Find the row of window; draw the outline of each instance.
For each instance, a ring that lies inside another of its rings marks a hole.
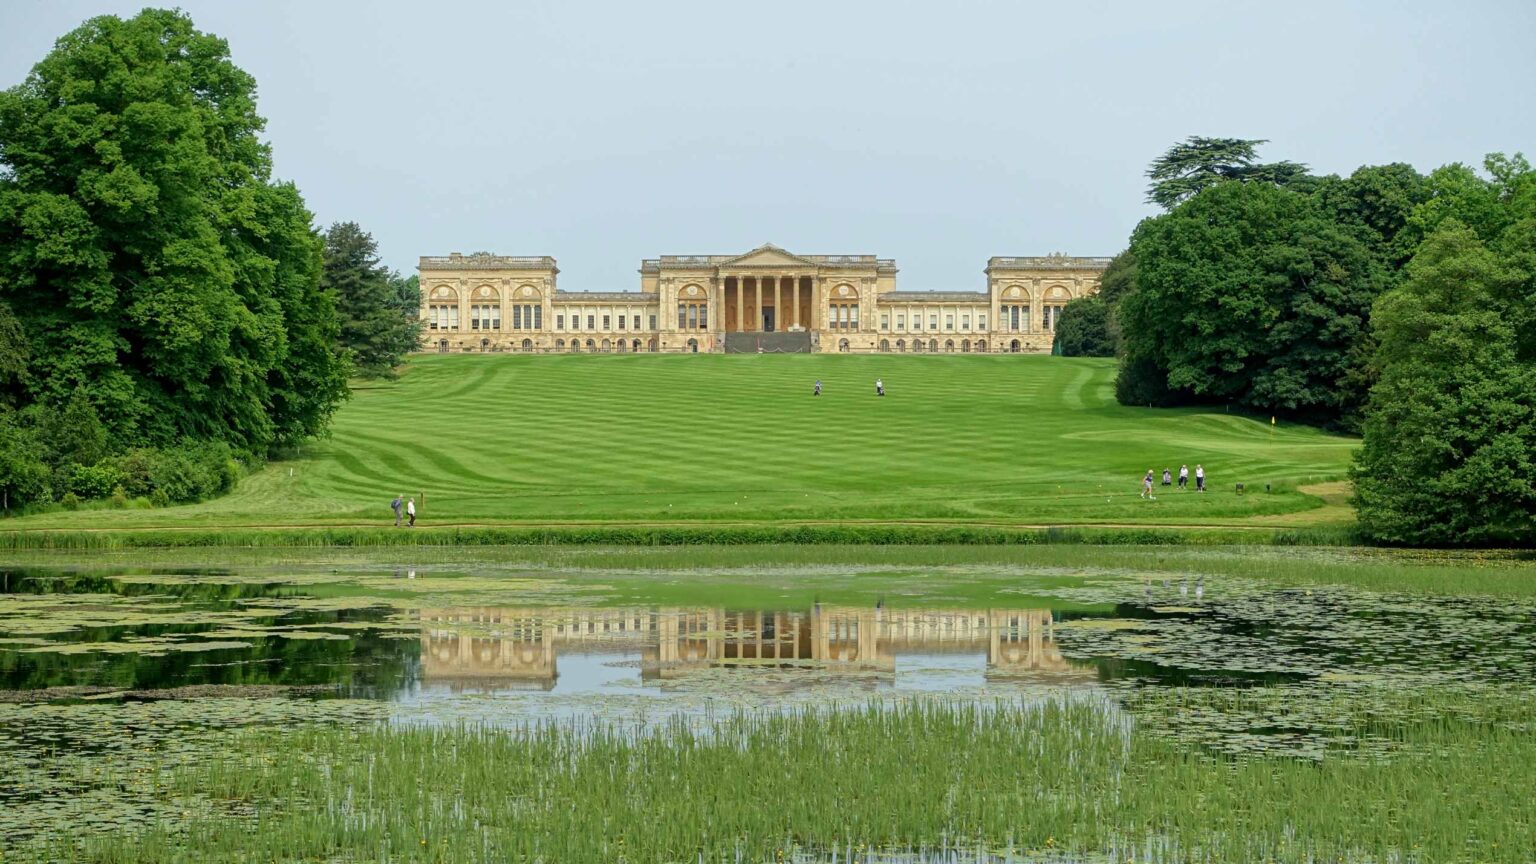
[[[593,314],[586,314],[586,330],[596,330],[599,316],[601,320],[601,330],[614,330],[613,324],[615,317],[617,322],[617,330],[631,329],[637,331],[641,330],[641,315],[631,315],[633,316],[604,314],[600,316]],[[581,315],[572,313],[569,317],[570,330],[581,330]],[[557,314],[555,330],[566,330],[566,315]],[[657,315],[649,315],[649,330],[657,330]]]
[[[828,324],[831,329],[859,329],[859,306],[855,303],[831,303],[828,312]],[[704,303],[679,303],[677,325],[679,329],[708,329],[708,305]],[[429,330],[457,330],[459,326],[459,307],[455,304],[431,304],[428,311]],[[520,304],[511,306],[512,330],[543,329],[542,306],[535,304]],[[501,308],[494,304],[477,304],[470,307],[470,322],[472,330],[501,330]],[[1005,305],[1000,308],[1002,329],[1015,332],[1030,332],[1030,307],[1023,305]],[[586,330],[597,330],[599,316],[602,330],[612,330],[615,316],[618,330],[641,330],[641,316],[586,314]],[[1062,309],[1061,305],[1045,305],[1041,311],[1044,331],[1052,332]],[[907,315],[898,312],[895,316],[895,330],[907,330]],[[922,315],[912,314],[912,330],[919,331],[925,329]],[[939,330],[939,313],[928,314],[927,328]],[[570,330],[581,330],[581,315],[571,314],[569,318]],[[567,318],[566,314],[556,314],[555,330],[566,330]],[[891,330],[891,313],[882,313],[880,320],[881,330]],[[963,313],[960,317],[960,330],[970,330],[972,316]],[[956,315],[945,314],[945,329],[954,331]],[[987,315],[976,316],[978,330],[987,331]],[[654,331],[657,327],[656,315],[649,315],[649,327]]]
[[[911,319],[913,332],[924,330],[924,322],[921,314],[912,314]],[[896,330],[907,330],[907,316],[904,314],[895,314]],[[928,329],[939,330],[939,313],[931,313],[928,317]],[[963,313],[960,317],[960,330],[971,330],[971,316]],[[946,313],[944,329],[955,330],[956,315]],[[891,314],[882,313],[880,329],[891,330]],[[987,327],[987,314],[979,314],[976,319],[978,330],[986,331]]]
[[[859,305],[855,303],[830,303],[828,313],[828,324],[833,329],[857,329],[859,325]]]
[[[679,303],[677,309],[677,329],[708,329],[708,303]]]

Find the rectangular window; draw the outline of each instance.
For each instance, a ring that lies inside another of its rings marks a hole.
[[[687,308],[685,304],[679,304],[677,308],[677,316],[678,320],[677,327],[679,329],[686,329],[687,325]]]
[[[688,304],[688,329],[697,329],[697,306],[693,304]]]
[[[632,318],[632,327],[635,331],[641,329],[641,317],[638,315],[634,315]]]
[[[619,315],[617,321],[618,319],[618,329],[622,330],[626,329],[626,316],[622,315]]]
[[[929,318],[929,328],[934,330],[938,329],[938,314],[931,314]]]
[[[966,315],[962,317],[962,330],[970,330],[970,315]]]
[[[523,322],[522,313],[523,307],[520,305],[514,305],[513,310],[512,329],[519,330],[523,328]]]
[[[449,325],[450,329],[457,330],[459,329],[459,308],[456,306],[449,306]]]
[[[889,330],[889,315],[882,314],[880,321],[880,330]]]
[[[542,305],[535,305],[532,307],[533,325],[533,329],[542,329],[543,325],[542,320]]]
[[[587,330],[595,330],[595,315],[591,314],[587,314]]]
[[[978,316],[978,320],[977,327],[979,331],[987,331],[987,317],[984,313]]]
[[[945,327],[948,330],[954,330],[954,315],[946,315],[945,322],[946,320]]]
[[[896,319],[896,330],[903,330],[905,327],[905,315],[898,315]]]
[[[556,330],[564,330],[564,314],[557,314],[556,323]]]
[[[603,315],[602,318],[603,324],[603,328],[605,331],[611,329],[611,315]]]
[[[491,325],[492,329],[501,330],[500,306],[491,306]]]
[[[1020,314],[1019,320],[1021,323],[1015,328],[1027,333],[1030,329],[1029,309],[1026,307],[1016,307]]]
[[[654,331],[657,329],[657,316],[653,314],[649,316],[650,329]]]
[[[850,315],[850,325],[851,329],[857,329],[859,325],[859,305],[849,305]]]
[[[699,329],[707,329],[708,327],[707,305],[699,305]]]

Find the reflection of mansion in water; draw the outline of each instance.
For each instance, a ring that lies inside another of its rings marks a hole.
[[[642,681],[675,680],[706,669],[771,668],[850,672],[894,673],[900,655],[984,654],[987,680],[1040,676],[1092,677],[1091,670],[1062,658],[1054,637],[1055,623],[1049,610],[899,610],[817,606],[806,612],[740,612],[715,609],[613,609],[458,608],[421,611],[422,670],[425,681],[472,687],[553,687],[559,674],[557,660],[560,653],[638,653]]]

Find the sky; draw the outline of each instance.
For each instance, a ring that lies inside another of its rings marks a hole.
[[[941,2],[782,0],[773,3],[468,0],[265,0],[259,2],[179,0],[199,28],[227,38],[234,62],[254,75],[279,178],[295,181],[321,226],[350,219],[374,235],[386,264],[409,275],[420,256],[475,251],[557,257],[564,290],[635,290],[640,259],[665,254],[733,254],[770,243],[804,254],[873,254],[896,259],[903,290],[981,290],[986,259],[995,255],[1113,255],[1153,207],[1144,203],[1146,165],[1173,143],[1191,135],[1269,139],[1260,156],[1306,162],[1315,172],[1346,174],[1360,165],[1404,161],[1424,170],[1455,161],[1479,165],[1485,152],[1521,150],[1536,159],[1536,4],[1533,0],[1206,2]],[[109,0],[0,0],[0,87],[18,84],[58,38],[95,14],[133,15],[144,4]]]

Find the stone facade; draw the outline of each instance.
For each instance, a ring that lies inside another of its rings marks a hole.
[[[425,351],[588,352],[721,352],[734,334],[807,333],[812,350],[827,352],[958,353],[1050,353],[1060,309],[1071,300],[1094,293],[1109,259],[1050,255],[1038,257],[994,257],[988,261],[986,291],[897,291],[895,261],[868,255],[795,255],[770,244],[740,255],[665,256],[641,261],[639,291],[569,292],[557,290],[555,259],[478,254],[421,257],[419,264]],[[735,350],[754,342],[777,351],[774,340],[736,337]]]

